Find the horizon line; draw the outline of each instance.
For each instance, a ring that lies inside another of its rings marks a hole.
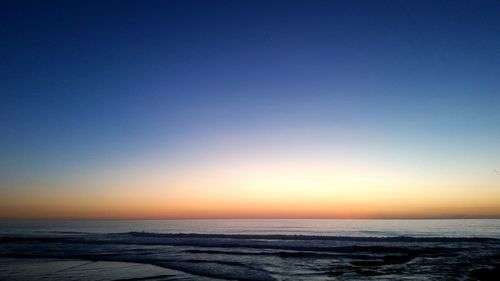
[[[140,217],[136,218],[118,217],[55,217],[42,218],[40,217],[12,218],[0,218],[0,221],[66,221],[70,220],[91,221],[107,221],[111,220],[120,221],[148,220],[152,221],[169,220],[438,220],[483,219],[500,219],[500,216],[465,216],[461,217],[457,216],[447,217],[360,217],[356,218],[340,217],[184,217],[168,217],[162,218]]]

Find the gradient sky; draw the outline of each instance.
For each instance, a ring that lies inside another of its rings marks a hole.
[[[0,11],[0,218],[184,218],[309,217],[334,218],[500,217],[500,160],[500,1],[78,1],[0,1]]]

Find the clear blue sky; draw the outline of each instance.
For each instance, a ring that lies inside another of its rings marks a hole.
[[[3,1],[0,6],[0,174],[4,183],[50,181],[63,175],[84,174],[118,165],[122,161],[142,159],[147,162],[161,152],[164,162],[175,162],[188,158],[195,163],[209,154],[217,154],[226,147],[245,147],[249,153],[290,141],[292,151],[306,147],[327,147],[330,138],[355,150],[366,147],[366,143],[383,158],[412,163],[414,169],[449,167],[451,173],[464,171],[492,173],[500,167],[500,5],[498,1]],[[294,146],[294,140],[306,138],[300,145]]]

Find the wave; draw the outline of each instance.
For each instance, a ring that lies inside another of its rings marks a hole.
[[[165,233],[143,232],[128,232],[122,234],[130,235],[136,237],[159,238],[211,238],[234,239],[248,239],[281,240],[319,240],[344,241],[391,242],[485,242],[500,241],[500,239],[484,237],[421,237],[405,236],[383,237],[346,236],[334,236],[312,235],[301,235],[279,234],[219,234],[185,233]]]
[[[265,249],[345,253],[366,251],[373,252],[405,252],[412,244],[434,248],[438,245],[448,244],[491,243],[497,244],[500,240],[495,238],[469,237],[357,237],[331,236],[293,235],[216,234],[207,234],[185,233],[170,234],[138,232],[99,234],[43,235],[5,236],[0,237],[0,243],[30,242],[45,243],[105,244],[150,245],[190,246],[203,247],[236,248]]]
[[[311,280],[319,276],[361,276],[391,274],[401,274],[400,277],[410,274],[421,274],[415,265],[419,263],[435,265],[426,274],[432,274],[434,270],[445,277],[453,271],[438,271],[449,266],[459,274],[469,274],[474,268],[461,269],[460,265],[467,264],[478,265],[500,261],[500,240],[495,238],[469,237],[364,237],[264,234],[221,234],[126,232],[101,234],[89,233],[66,233],[15,235],[0,236],[0,257],[21,258],[38,258],[77,259],[93,261],[113,261],[149,264],[184,272],[198,276],[230,280],[280,280],[303,274],[312,274]]]

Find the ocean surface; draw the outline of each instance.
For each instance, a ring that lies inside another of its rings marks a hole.
[[[486,280],[496,280],[500,274],[500,220],[493,219],[415,220],[329,220],[295,219],[263,220],[130,220],[18,221],[0,221],[0,280],[253,280]]]

